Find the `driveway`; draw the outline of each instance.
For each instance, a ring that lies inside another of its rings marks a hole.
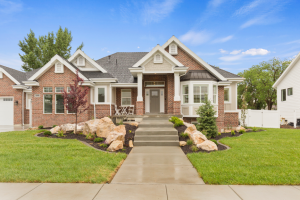
[[[0,132],[4,132],[15,131],[22,131],[27,129],[28,127],[29,129],[29,125],[22,126],[20,125],[0,125]]]

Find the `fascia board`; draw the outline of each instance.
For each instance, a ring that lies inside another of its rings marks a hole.
[[[39,82],[35,81],[23,81],[23,83],[27,86],[39,86]]]

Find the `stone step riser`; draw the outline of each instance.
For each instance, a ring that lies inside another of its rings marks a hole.
[[[141,135],[174,135],[178,136],[178,135],[177,131],[150,131],[152,130],[146,131],[138,131],[138,129],[135,133],[136,136]]]
[[[142,122],[143,121],[148,121],[146,122],[151,121],[167,121],[170,119],[168,118],[143,118]]]
[[[140,136],[135,136],[134,140],[137,141],[150,141],[157,140],[161,141],[168,140],[178,140],[178,136],[176,135],[167,135],[163,136],[157,135],[138,135]]]
[[[171,128],[175,126],[172,124],[162,124],[164,123],[159,124],[155,123],[151,124],[141,124],[143,123],[139,124],[139,127],[144,128],[150,128],[154,127],[159,128],[168,128],[166,127]]]
[[[152,142],[148,141],[134,141],[134,146],[179,146],[179,141],[150,141]]]

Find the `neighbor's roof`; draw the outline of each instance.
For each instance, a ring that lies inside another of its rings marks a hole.
[[[209,66],[211,66],[217,71],[225,78],[243,78],[239,76],[230,72],[224,70],[218,67],[216,67],[212,65]]]
[[[147,54],[149,52],[118,52],[111,55],[102,58],[96,61],[96,62],[110,73],[113,77],[117,78],[119,83],[136,83],[136,78],[133,77],[129,69],[127,68],[130,68]]]
[[[189,70],[185,75],[180,78],[181,81],[196,80],[209,80],[218,81],[218,79],[208,71],[206,70]]]

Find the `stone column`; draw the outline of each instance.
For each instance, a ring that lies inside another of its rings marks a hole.
[[[141,115],[145,114],[143,112],[144,108],[143,95],[143,80],[142,82],[143,75],[142,73],[138,73],[137,75],[138,83],[137,94],[136,109],[136,113],[137,115]]]

